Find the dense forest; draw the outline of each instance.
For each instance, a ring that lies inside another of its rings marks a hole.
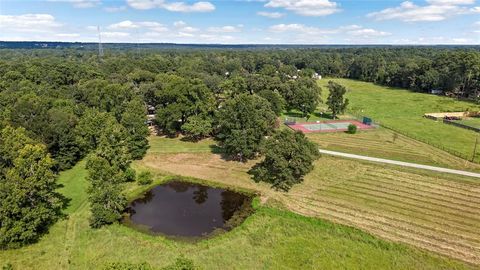
[[[36,240],[45,229],[61,215],[60,210],[65,201],[55,190],[55,180],[57,172],[69,168],[83,158],[87,158],[88,179],[92,185],[89,191],[92,215],[91,226],[96,227],[111,223],[119,218],[127,200],[122,195],[121,184],[135,179],[135,172],[129,167],[133,159],[141,159],[148,149],[147,106],[156,108],[156,124],[160,132],[168,136],[184,135],[191,141],[214,135],[228,156],[240,160],[252,159],[260,153],[266,136],[274,134],[277,118],[282,112],[294,110],[306,116],[314,111],[319,103],[321,90],[316,83],[317,76],[350,78],[425,92],[438,89],[457,97],[467,98],[477,102],[480,94],[480,51],[473,49],[417,48],[359,48],[230,50],[226,49],[210,50],[150,50],[138,49],[110,51],[101,59],[91,50],[66,49],[58,50],[0,50],[0,247],[13,247]],[[276,137],[302,142],[303,138],[281,133]],[[284,153],[271,151],[267,165]],[[287,190],[290,185],[273,184]],[[258,169],[256,175],[266,174]]]

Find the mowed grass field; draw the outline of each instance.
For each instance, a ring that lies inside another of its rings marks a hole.
[[[89,228],[88,222],[89,212],[87,200],[84,162],[80,163],[72,169],[61,174],[59,181],[63,186],[59,190],[72,201],[66,211],[68,218],[57,222],[38,243],[18,249],[0,251],[0,266],[10,263],[17,269],[100,269],[108,262],[147,262],[156,268],[168,265],[181,255],[188,257],[203,269],[476,269],[475,265],[419,249],[413,246],[386,241],[382,238],[408,243],[478,264],[478,221],[473,214],[480,198],[478,184],[467,179],[442,178],[437,175],[422,175],[414,171],[401,173],[394,168],[387,168],[352,161],[323,157],[317,162],[315,171],[307,177],[305,183],[296,187],[289,193],[272,191],[267,185],[254,183],[245,172],[253,163],[228,162],[212,152],[212,141],[203,141],[197,144],[183,142],[179,140],[151,137],[150,142],[152,147],[144,160],[135,162],[135,169],[155,172],[157,184],[165,180],[168,175],[194,176],[215,184],[250,190],[259,194],[261,203],[254,214],[232,231],[210,239],[194,243],[181,242],[142,233],[120,224],[113,225],[94,230]],[[127,195],[133,196],[145,188],[132,183],[127,188]],[[378,237],[351,227],[333,223],[328,220],[355,226],[382,237]],[[379,194],[380,185],[389,186]],[[413,191],[407,191],[410,187],[415,187]],[[457,213],[457,209],[463,209],[462,213]],[[336,167],[343,170],[331,170]],[[471,206],[466,205],[466,199]]]
[[[347,87],[348,91],[347,96],[350,99],[349,112],[356,114],[370,116],[375,120],[390,127],[423,139],[451,150],[456,151],[467,157],[471,158],[473,154],[474,144],[477,137],[477,133],[468,130],[434,121],[423,117],[424,113],[435,112],[462,111],[480,111],[480,106],[468,102],[460,101],[450,98],[420,93],[416,93],[402,89],[381,86],[370,83],[346,79],[324,79],[318,82],[323,91],[322,95],[326,101],[328,94],[328,90],[327,85],[329,80],[332,80]],[[480,162],[480,154],[476,154],[475,160]]]
[[[360,131],[355,134],[348,134],[343,132],[333,133],[311,133],[307,134],[308,138],[316,143],[323,149],[363,155],[402,161],[449,168],[463,170],[480,172],[480,165],[465,160],[429,145],[399,134],[395,135],[392,131],[384,128],[380,128],[375,130]]]
[[[255,162],[242,163],[223,160],[220,155],[209,152],[200,153],[197,148],[188,152],[174,153],[157,148],[151,150],[157,152],[148,156],[136,165],[168,174],[175,174],[196,177],[248,189],[255,190],[260,193],[262,202],[308,216],[317,217],[360,228],[375,235],[391,240],[408,244],[473,263],[480,264],[480,235],[477,231],[480,227],[480,183],[477,179],[460,177],[455,175],[428,172],[324,156],[316,162],[314,171],[307,176],[304,183],[295,187],[288,193],[272,191],[267,185],[254,183],[246,172]],[[171,140],[166,146],[182,142],[175,140],[158,138],[158,140]],[[425,154],[420,151],[426,148],[419,148],[419,154]]]
[[[467,118],[467,119],[456,121],[455,122],[461,123],[461,124],[469,126],[476,128],[480,128],[480,118]]]

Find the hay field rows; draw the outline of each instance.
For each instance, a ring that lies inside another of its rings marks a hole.
[[[466,161],[439,149],[399,134],[394,139],[394,133],[388,129],[380,128],[379,130],[360,132],[356,134],[336,133],[313,133],[307,134],[307,137],[318,144],[321,148],[329,150],[369,156],[428,165],[444,167],[455,169],[480,172],[480,165]]]
[[[406,171],[402,168],[386,166],[328,157],[324,156],[315,165],[314,171],[307,176],[304,183],[293,188],[290,193],[273,192],[268,186],[255,184],[246,173],[253,163],[226,162],[218,155],[207,152],[201,153],[158,153],[148,155],[138,166],[149,168],[170,174],[177,174],[207,179],[217,182],[256,190],[261,193],[262,201],[283,207],[300,214],[317,217],[356,227],[389,240],[405,243],[471,263],[480,264],[480,182],[471,179],[412,170]]]

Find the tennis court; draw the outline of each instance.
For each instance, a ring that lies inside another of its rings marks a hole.
[[[349,125],[353,124],[353,125],[357,126],[357,129],[362,130],[372,129],[375,128],[374,126],[365,124],[359,121],[355,120],[333,120],[329,121],[313,122],[297,123],[287,124],[291,129],[302,131],[303,133],[322,132],[334,132],[347,131]]]

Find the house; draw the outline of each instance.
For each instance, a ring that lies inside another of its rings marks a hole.
[[[315,72],[312,76],[313,79],[321,80],[322,78],[322,76]]]
[[[147,114],[150,115],[155,114],[155,106],[151,105],[146,105],[147,109]]]

